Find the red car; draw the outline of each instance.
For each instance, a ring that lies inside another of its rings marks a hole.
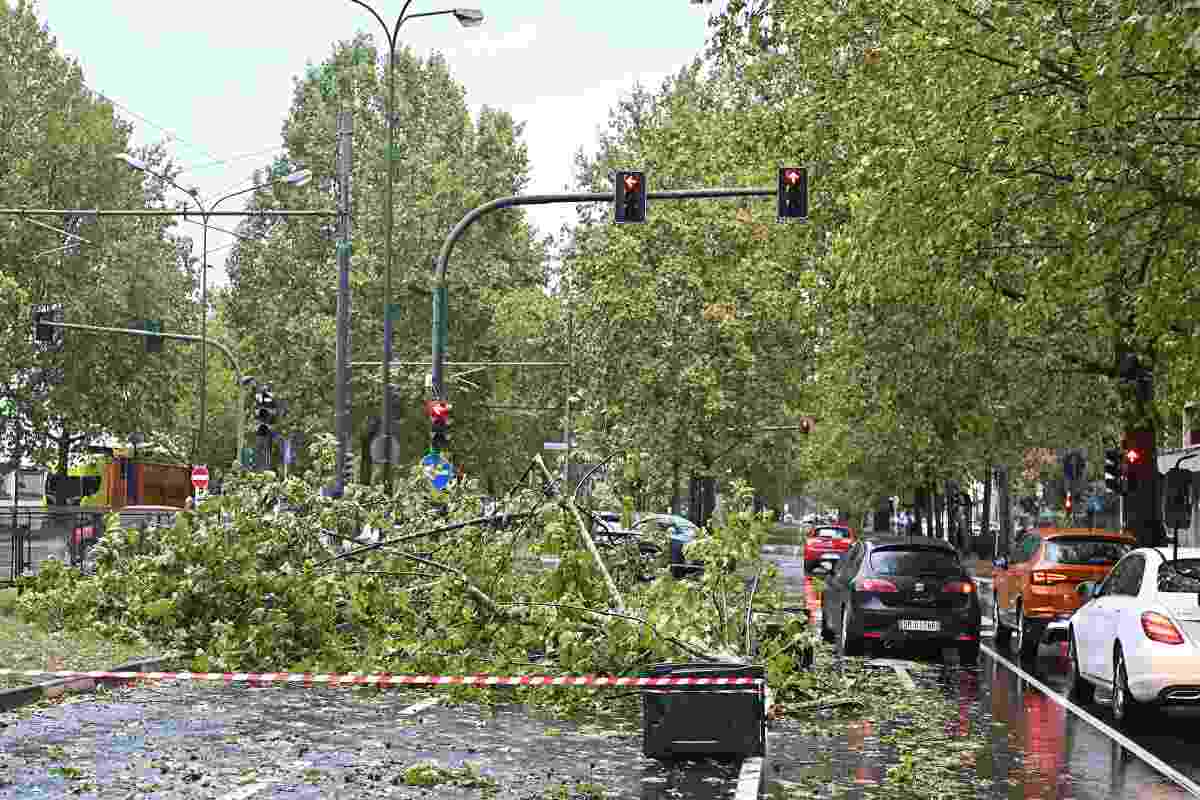
[[[810,572],[822,561],[839,561],[848,551],[854,539],[853,529],[844,525],[818,525],[812,527],[807,531],[804,549],[804,563],[806,572]]]

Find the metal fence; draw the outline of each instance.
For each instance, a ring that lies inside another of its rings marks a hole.
[[[36,509],[0,509],[0,582],[11,582],[23,574],[36,574],[42,563],[51,558],[70,564],[78,564],[82,555],[81,544],[85,537],[103,530],[103,512],[77,507],[48,507]]]

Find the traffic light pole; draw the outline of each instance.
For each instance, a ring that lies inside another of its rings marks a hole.
[[[210,339],[194,335],[154,332],[137,329],[96,326],[84,324],[46,321],[39,324],[49,327],[65,328],[96,332],[125,334],[143,337],[153,337],[203,343],[214,346],[224,354],[232,366],[239,391],[239,407],[237,416],[238,424],[237,432],[238,448],[235,463],[240,463],[242,449],[244,445],[245,425],[244,421],[245,407],[245,384],[240,367],[234,354],[228,346],[218,340]]]
[[[472,224],[487,213],[511,207],[590,202],[614,202],[615,192],[596,192],[592,193],[570,193],[503,197],[478,206],[463,217],[447,236],[437,258],[433,298],[432,365],[432,399],[445,400],[446,396],[443,376],[448,338],[448,297],[446,276],[449,259],[455,244]],[[645,195],[648,200],[675,200],[744,197],[776,197],[777,187],[765,188],[719,188],[649,192]]]

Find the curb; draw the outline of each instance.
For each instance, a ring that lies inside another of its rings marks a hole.
[[[56,697],[68,690],[93,692],[97,684],[109,686],[125,685],[132,682],[128,679],[112,678],[58,678],[46,682],[4,690],[0,690],[0,712],[12,711],[37,702],[47,697]],[[133,672],[152,671],[161,666],[168,660],[164,657],[153,657],[123,664],[113,668],[110,672]]]

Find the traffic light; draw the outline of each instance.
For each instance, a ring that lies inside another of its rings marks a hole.
[[[614,195],[614,217],[616,223],[644,223],[646,219],[647,200],[646,196],[645,173],[640,171],[617,171],[616,176],[616,183]]]
[[[255,395],[256,406],[255,413],[255,418],[257,422],[256,435],[260,437],[271,437],[273,430],[272,426],[277,420],[279,413],[279,406],[268,386],[264,388]]]
[[[33,306],[32,318],[34,330],[33,337],[36,344],[41,345],[43,350],[61,350],[64,342],[63,329],[47,325],[48,322],[64,322],[64,316],[61,304],[51,304]]]
[[[778,216],[779,220],[794,219],[808,220],[808,195],[807,172],[806,168],[800,167],[785,167],[778,170],[778,185],[777,196]]]
[[[1123,476],[1123,457],[1120,449],[1113,448],[1105,450],[1105,486],[1108,491],[1119,495],[1124,493]]]
[[[1069,516],[1073,511],[1073,498],[1072,493],[1068,491],[1065,496],[1065,511]]]
[[[147,353],[162,353],[165,340],[160,336],[145,336],[145,349]],[[143,330],[161,334],[163,325],[161,320],[144,320],[142,326]]]
[[[1131,496],[1151,485],[1157,467],[1150,462],[1153,445],[1153,431],[1130,431],[1125,434],[1123,445],[1123,472],[1125,495]]]
[[[431,441],[430,450],[435,453],[447,450],[449,446],[451,417],[451,405],[447,402],[439,400],[427,402],[427,409],[431,423]]]

